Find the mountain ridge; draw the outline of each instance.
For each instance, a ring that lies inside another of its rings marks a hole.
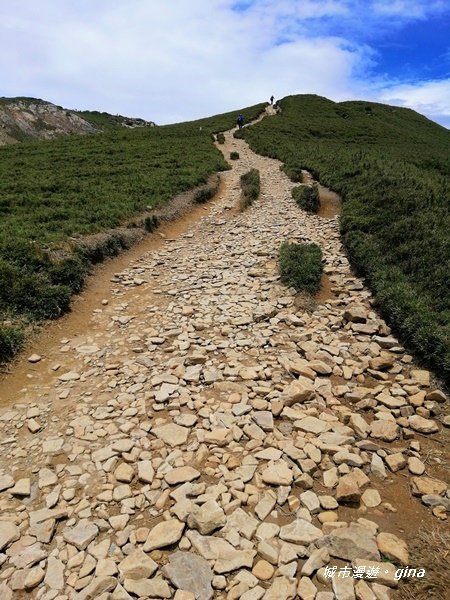
[[[29,97],[16,97],[10,98],[0,97],[0,146],[26,141],[51,139],[69,135],[90,135],[115,129],[154,126],[154,122],[96,111],[79,111],[65,108],[45,100]]]

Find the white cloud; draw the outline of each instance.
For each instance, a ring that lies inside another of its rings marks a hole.
[[[418,82],[414,84],[406,84],[394,85],[380,92],[379,96],[381,101],[387,103],[412,108],[418,112],[424,114],[450,128],[450,79],[436,81],[428,81]]]
[[[367,75],[374,53],[370,46],[351,40],[352,27],[390,26],[385,17],[388,4],[385,0],[257,0],[242,2],[227,0],[116,0],[42,0],[34,3],[0,0],[0,95],[34,95],[72,108],[89,108],[145,117],[160,123],[204,116],[266,100],[273,93],[276,97],[296,93],[317,93],[336,100],[370,97],[376,99],[377,86]],[[404,5],[411,5],[420,19],[424,10],[441,11],[441,2],[391,0],[389,4],[402,18],[410,19]],[[349,23],[348,36],[335,36],[332,23]]]
[[[373,5],[374,13],[387,17],[400,17],[408,20],[419,19],[423,19],[432,14],[438,14],[449,9],[445,1],[441,0],[374,0]]]

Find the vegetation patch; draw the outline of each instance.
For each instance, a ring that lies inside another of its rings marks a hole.
[[[256,169],[252,169],[241,176],[240,181],[241,191],[242,189],[241,197],[241,201],[240,205],[242,210],[248,208],[258,197],[260,193],[260,171]]]
[[[317,213],[320,208],[320,203],[319,192],[317,184],[310,186],[298,186],[293,188],[291,193],[297,204],[300,208],[308,212]]]
[[[321,248],[316,244],[300,244],[284,242],[280,247],[279,256],[279,261],[281,280],[283,284],[289,287],[293,287],[297,292],[305,292],[312,295],[318,292],[320,288],[322,273],[323,269]]]
[[[225,137],[223,133],[219,132],[216,136],[217,142],[220,144],[225,144]]]
[[[303,172],[301,168],[297,166],[284,163],[281,168],[290,179],[292,182],[297,183],[302,183],[303,181]]]
[[[246,139],[254,151],[309,171],[315,179],[339,194],[343,200],[341,232],[351,260],[357,271],[366,278],[387,321],[406,346],[450,383],[450,202],[450,132],[410,109],[365,102],[346,102],[338,104],[321,97],[307,95],[288,97],[281,101],[282,113],[238,132],[238,136]]]
[[[240,157],[238,152],[234,151],[233,150],[230,154],[230,159],[233,160],[238,160]]]
[[[194,202],[201,204],[205,203],[212,199],[216,194],[219,188],[220,180],[218,176],[214,181],[214,182],[207,185],[203,186],[198,190],[194,194]]]

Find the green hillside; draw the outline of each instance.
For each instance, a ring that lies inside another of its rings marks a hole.
[[[282,113],[239,132],[256,152],[279,159],[285,163],[286,172],[299,167],[307,169],[322,183],[339,193],[344,200],[341,230],[350,257],[357,270],[366,277],[385,317],[408,348],[413,350],[450,383],[450,131],[411,110],[366,102],[351,102],[335,103],[317,96],[289,96],[281,101]]]
[[[149,122],[139,118],[131,118],[121,115],[113,115],[106,112],[92,111],[73,111],[79,116],[104,132],[119,129],[126,127],[132,128],[150,126],[154,125],[154,122]]]
[[[152,127],[115,131],[93,136],[74,136],[53,140],[0,147],[0,360],[11,357],[21,345],[23,328],[29,321],[56,317],[68,310],[72,293],[78,291],[93,259],[99,259],[75,250],[67,257],[67,239],[111,229],[150,206],[157,207],[181,192],[205,182],[210,174],[229,167],[213,144],[211,132],[234,127],[237,111],[207,119],[163,127]],[[123,242],[112,235],[104,254],[116,253]],[[247,120],[255,118],[266,106],[261,104],[244,110]],[[64,259],[55,260],[61,246],[65,247]]]

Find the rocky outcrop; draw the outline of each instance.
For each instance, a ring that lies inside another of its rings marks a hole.
[[[106,128],[130,128],[154,125],[154,123],[126,117],[109,115],[105,113],[78,112],[64,108],[43,100],[31,98],[0,98],[0,145],[4,145],[29,140],[44,140],[73,134],[86,135],[102,132]]]

